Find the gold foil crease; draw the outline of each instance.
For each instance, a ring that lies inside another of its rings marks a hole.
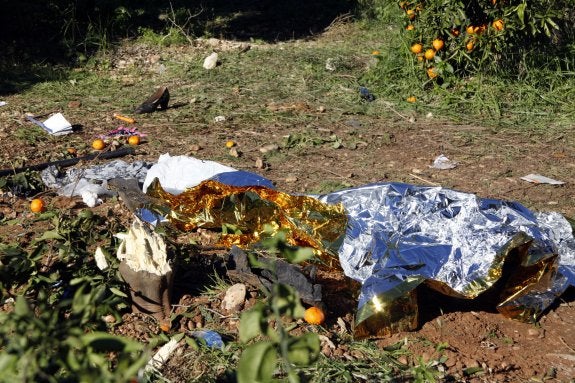
[[[222,233],[219,244],[226,246],[236,245],[244,248],[259,241],[265,225],[271,226],[275,231],[286,230],[287,240],[292,245],[312,248],[325,265],[339,268],[337,257],[337,250],[346,230],[347,218],[342,204],[329,205],[307,196],[295,196],[261,186],[231,186],[212,180],[208,180],[177,195],[164,191],[156,178],[148,188],[147,194],[162,201],[170,208],[168,219],[179,230],[188,231],[200,228],[217,229],[228,228],[227,233]]]

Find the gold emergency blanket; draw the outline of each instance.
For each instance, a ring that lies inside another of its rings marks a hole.
[[[181,230],[188,231],[198,228],[223,229],[220,244],[226,246],[236,245],[244,248],[259,241],[265,225],[271,226],[275,232],[285,230],[288,242],[293,245],[312,248],[325,266],[338,267],[337,251],[345,233],[347,217],[341,204],[328,205],[308,196],[294,196],[261,186],[231,186],[212,180],[208,180],[177,195],[164,191],[156,179],[147,190],[147,194],[164,202],[170,209],[168,218],[173,225]]]

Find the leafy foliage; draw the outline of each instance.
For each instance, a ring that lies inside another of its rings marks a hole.
[[[311,365],[318,358],[320,350],[320,342],[316,333],[307,333],[300,336],[291,336],[284,326],[284,318],[302,318],[305,310],[301,304],[299,295],[295,289],[287,285],[279,283],[274,283],[270,291],[265,291],[268,298],[265,302],[261,302],[242,314],[240,324],[239,334],[241,342],[246,342],[263,337],[267,340],[261,340],[247,347],[243,353],[238,364],[237,377],[239,383],[256,382],[272,382],[278,361],[290,382],[299,382],[300,378],[294,367],[303,367]],[[285,241],[285,233],[281,232],[263,241],[263,247],[292,263],[302,262],[310,258],[313,254],[311,249],[291,247]],[[268,264],[257,261],[252,257],[251,261],[255,266],[269,268],[273,273],[274,263]]]
[[[119,310],[127,307],[122,283],[116,278],[115,267],[105,271],[97,269],[88,252],[90,245],[106,237],[106,231],[98,229],[103,219],[88,210],[82,210],[75,216],[64,213],[58,214],[48,211],[38,218],[51,221],[53,227],[38,237],[29,252],[15,245],[6,244],[0,247],[0,260],[1,292],[5,310],[0,312],[0,365],[3,372],[0,381],[76,382],[85,381],[99,382],[126,381],[135,376],[146,361],[143,345],[131,340],[109,334],[102,316],[113,315],[119,318]]]
[[[564,56],[573,55],[573,47],[569,46],[574,31],[573,24],[575,17],[570,10],[573,5],[572,1],[549,2],[545,1],[504,0],[474,1],[439,0],[427,1],[408,0],[398,2],[402,12],[401,21],[404,42],[411,48],[414,44],[422,44],[422,52],[415,52],[412,57],[427,74],[427,78],[437,80],[479,72],[493,72],[519,73],[524,69],[525,59],[534,63],[549,60],[549,56]],[[435,45],[436,41],[441,41],[441,45]]]

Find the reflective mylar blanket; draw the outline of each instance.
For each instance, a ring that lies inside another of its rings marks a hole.
[[[208,179],[176,196],[163,190],[156,180],[146,193],[166,201],[171,209],[169,220],[181,229],[191,230],[200,227],[220,228],[224,226],[241,229],[241,234],[229,233],[221,237],[224,244],[246,246],[258,240],[264,224],[289,231],[288,239],[294,244],[313,247],[324,265],[340,266],[346,275],[362,283],[354,335],[358,338],[386,335],[401,330],[413,330],[417,325],[418,313],[416,289],[422,283],[444,294],[459,298],[472,299],[493,288],[498,290],[497,309],[506,316],[522,320],[531,320],[537,317],[570,285],[575,285],[575,242],[570,224],[558,213],[534,214],[518,203],[479,198],[474,195],[436,187],[424,187],[395,183],[374,184],[318,196],[294,196],[262,186],[232,186]],[[339,265],[334,260],[339,256]]]

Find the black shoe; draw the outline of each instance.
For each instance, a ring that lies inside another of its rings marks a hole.
[[[163,110],[167,109],[170,96],[169,92],[167,87],[164,86],[159,88],[145,101],[139,106],[135,109],[135,114],[152,113],[158,109]]]

